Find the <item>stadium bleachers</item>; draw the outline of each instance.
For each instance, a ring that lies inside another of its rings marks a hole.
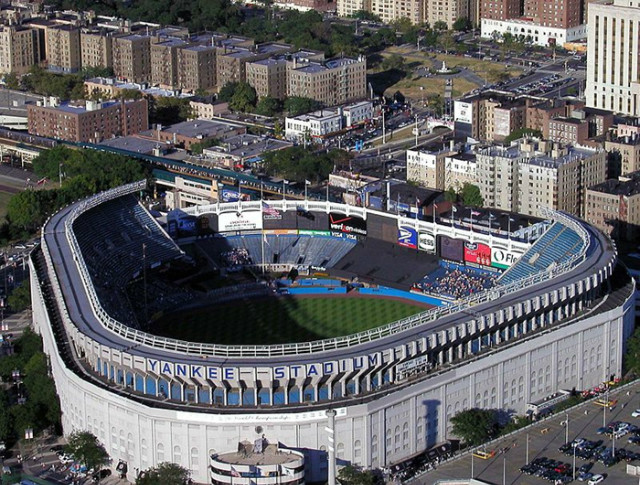
[[[203,249],[211,254],[221,254],[235,248],[245,248],[255,264],[260,264],[262,260],[262,251],[264,246],[264,261],[268,264],[300,264],[327,267],[332,267],[355,246],[355,242],[347,239],[322,236],[290,235],[265,235],[264,245],[261,234],[255,235],[245,235],[220,238],[213,238],[199,242]]]
[[[518,280],[563,263],[569,260],[571,256],[579,252],[584,244],[584,242],[578,234],[570,228],[559,223],[554,223],[509,270],[506,271],[499,280],[499,284],[506,285]]]
[[[130,305],[124,304],[126,297],[121,291],[130,280],[141,274],[145,260],[147,268],[153,268],[165,262],[179,257],[183,254],[173,241],[167,237],[149,214],[137,201],[134,196],[130,195],[111,200],[83,213],[74,223],[73,230],[103,305],[111,311],[113,316],[132,321],[133,312]]]

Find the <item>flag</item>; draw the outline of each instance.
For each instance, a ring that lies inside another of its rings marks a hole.
[[[489,219],[493,219],[496,217],[491,213],[489,213]]]
[[[268,245],[269,245],[267,238],[267,235],[264,231],[263,234],[263,242]]]
[[[37,185],[42,185],[46,184],[47,180],[47,178],[45,177],[37,181]]]
[[[279,216],[280,214],[276,209],[271,207],[270,205],[263,201],[262,204],[262,213],[274,216]]]
[[[231,467],[230,472],[231,476],[235,477],[239,477],[241,476],[239,472],[232,466]]]
[[[452,206],[452,211],[453,213],[457,212],[457,208],[454,206]]]
[[[481,213],[476,211],[471,211],[471,215],[473,216],[477,216],[481,215]]]
[[[310,181],[305,179],[305,185],[311,185],[311,182]]]

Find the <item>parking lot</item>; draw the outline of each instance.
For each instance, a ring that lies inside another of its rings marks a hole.
[[[486,459],[474,458],[469,454],[440,466],[415,480],[411,484],[433,484],[442,479],[470,478],[473,472],[474,478],[496,484],[539,485],[570,482],[573,478],[573,451],[576,451],[576,483],[588,483],[589,479],[583,476],[584,481],[578,481],[581,472],[577,470],[586,464],[587,473],[604,475],[603,485],[624,485],[640,483],[638,477],[632,477],[626,473],[627,464],[640,465],[640,445],[629,441],[640,441],[638,429],[634,430],[634,426],[640,426],[640,417],[633,417],[632,413],[640,406],[640,380],[632,386],[611,392],[608,399],[616,402],[612,410],[598,405],[592,401],[558,414],[493,444],[484,450],[492,457]],[[607,431],[603,430],[604,425],[613,427]],[[614,423],[628,423],[627,426]],[[527,469],[527,463],[534,465]],[[615,445],[615,459],[613,451]]]

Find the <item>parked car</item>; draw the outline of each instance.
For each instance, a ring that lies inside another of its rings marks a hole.
[[[605,480],[605,478],[604,476],[600,474],[596,474],[588,481],[588,485],[597,485],[599,484]]]

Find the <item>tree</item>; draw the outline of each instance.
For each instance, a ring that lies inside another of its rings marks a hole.
[[[468,17],[459,17],[453,24],[453,30],[458,31],[466,31],[471,30],[471,22]]]
[[[291,116],[297,116],[301,114],[307,113],[319,109],[320,103],[314,99],[303,97],[299,97],[295,96],[286,99],[284,103],[284,107],[286,112]]]
[[[640,327],[636,327],[633,334],[628,340],[626,346],[626,351],[623,358],[623,365],[626,372],[631,372],[637,375],[640,375]]]
[[[353,18],[361,20],[371,21],[380,23],[382,22],[379,16],[376,15],[371,12],[364,10],[359,10],[350,15],[350,17]]]
[[[18,78],[16,74],[11,72],[10,73],[6,73],[3,78],[4,83],[7,88],[10,89],[16,90],[20,88],[20,83]]]
[[[405,66],[405,62],[404,57],[397,54],[392,54],[384,58],[380,66],[385,70],[395,69],[399,70],[403,70]]]
[[[444,31],[448,30],[448,26],[447,23],[441,20],[434,22],[433,29],[436,31]]]
[[[207,138],[201,142],[192,144],[191,147],[191,152],[194,154],[202,154],[204,149],[214,146],[219,146],[220,142],[217,138]]]
[[[8,304],[12,311],[17,312],[21,312],[27,308],[31,306],[31,301],[30,280],[25,278],[20,285],[14,289],[8,297]]]
[[[533,129],[527,128],[520,128],[522,129],[515,130],[511,133],[504,139],[504,143],[507,144],[511,143],[513,141],[517,140],[526,136],[530,137],[541,138],[543,135],[541,131]]]
[[[229,107],[234,111],[247,112],[252,112],[256,105],[257,97],[256,90],[249,84],[245,82],[238,83],[229,103]]]
[[[445,201],[455,203],[457,200],[458,195],[454,187],[450,186],[445,192],[444,197],[445,195]]]
[[[237,87],[241,83],[237,82],[227,82],[219,91],[217,99],[224,102],[230,102]]]
[[[110,459],[108,454],[104,447],[92,433],[84,431],[79,431],[71,434],[68,438],[68,442],[66,446],[66,451],[89,469],[98,470],[109,463]]]
[[[276,98],[269,96],[265,96],[261,98],[257,104],[255,111],[257,115],[272,117],[279,113],[282,109],[282,102]]]
[[[380,472],[376,470],[362,470],[352,465],[348,465],[341,468],[337,477],[340,482],[345,485],[383,485],[384,480]]]
[[[189,481],[190,471],[177,464],[173,463],[164,462],[148,470],[135,480],[136,485],[184,485]]]
[[[459,437],[469,445],[474,446],[478,445],[486,441],[495,436],[499,428],[498,426],[497,413],[493,410],[487,410],[475,408],[462,411],[451,418],[452,430],[453,434]]]
[[[454,50],[456,46],[456,40],[451,32],[447,31],[448,32],[444,32],[439,36],[438,41],[439,44],[442,48],[447,53]]]
[[[128,100],[137,100],[142,98],[143,96],[142,92],[138,90],[134,89],[123,89],[115,96],[119,99]]]
[[[149,104],[150,122],[155,123],[159,123],[163,125],[168,125],[192,119],[194,115],[189,99],[184,98],[166,97],[162,97],[156,98],[148,96],[147,100]]]
[[[460,196],[464,205],[474,207],[482,207],[484,202],[482,197],[478,186],[465,182],[462,187],[460,191]]]

